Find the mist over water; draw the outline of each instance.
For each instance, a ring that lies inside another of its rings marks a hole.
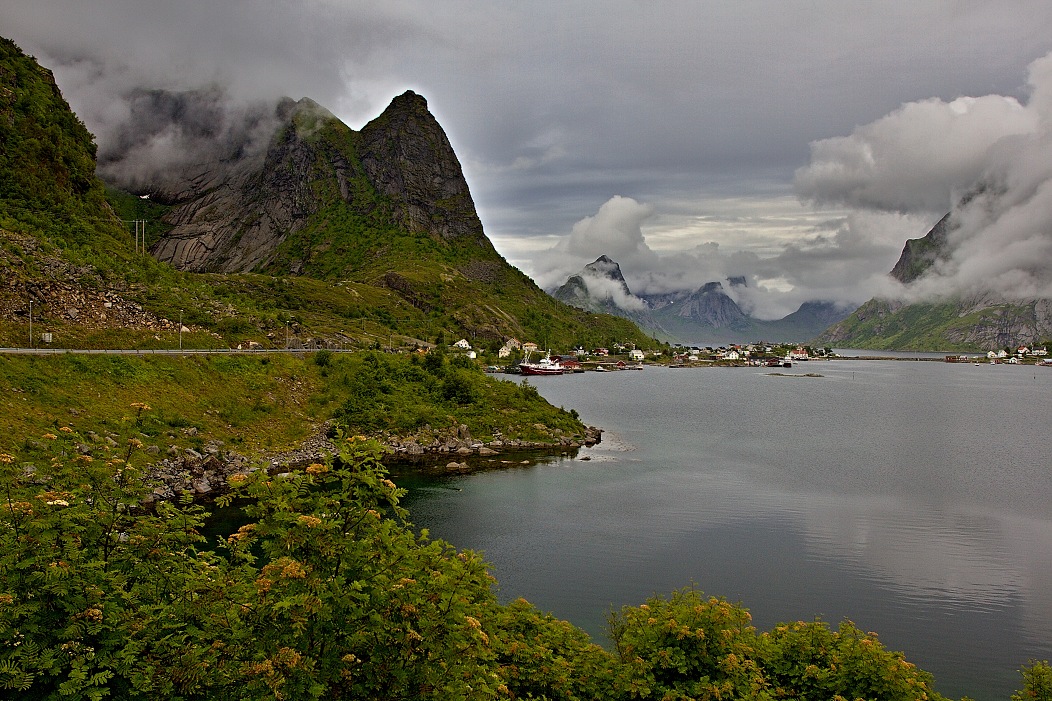
[[[802,363],[780,377],[756,368],[663,369],[531,379],[551,403],[578,410],[586,422],[606,428],[603,443],[573,459],[557,459],[545,464],[428,481],[408,480],[413,522],[459,547],[482,550],[499,581],[502,601],[523,597],[601,638],[608,610],[691,584],[706,592],[742,601],[762,631],[784,620],[849,619],[936,676],[937,688],[947,696],[1005,700],[1022,682],[1016,670],[1031,658],[1052,658],[1052,479],[1052,446],[1043,424],[1052,407],[1052,369],[1027,366],[954,365],[941,362],[843,361]]]

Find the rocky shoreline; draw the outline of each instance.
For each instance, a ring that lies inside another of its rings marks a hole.
[[[200,451],[188,448],[181,451],[169,447],[169,455],[150,466],[147,479],[154,487],[146,502],[177,499],[184,493],[190,492],[195,499],[210,500],[226,491],[229,477],[238,473],[249,473],[265,467],[272,475],[288,473],[312,463],[325,461],[338,453],[336,445],[328,435],[328,426],[324,425],[312,436],[292,450],[274,454],[255,460],[234,451],[224,450],[221,442],[213,441],[205,444]],[[459,425],[442,436],[432,436],[422,442],[420,437],[381,436],[380,440],[387,450],[384,461],[401,463],[420,462],[427,470],[462,473],[473,471],[468,457],[491,458],[505,453],[534,452],[559,453],[601,443],[602,429],[587,426],[583,435],[564,436],[557,430],[553,432],[551,440],[537,441],[502,438],[499,434],[487,442],[472,438],[467,426]]]

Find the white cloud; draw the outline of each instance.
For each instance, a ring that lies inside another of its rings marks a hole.
[[[978,98],[960,97],[948,103],[936,98],[907,104],[875,122],[856,128],[850,136],[829,138],[811,143],[811,164],[797,170],[794,180],[798,195],[813,202],[892,211],[947,211],[962,193],[975,185],[990,162],[991,151],[1005,137],[1033,133],[1037,125],[1036,115],[1013,98],[991,95]]]

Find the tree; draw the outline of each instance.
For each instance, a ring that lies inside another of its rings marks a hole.
[[[1052,701],[1052,668],[1047,661],[1040,661],[1032,660],[1029,666],[1025,666],[1020,670],[1024,680],[1024,688],[1011,696],[1011,701]]]

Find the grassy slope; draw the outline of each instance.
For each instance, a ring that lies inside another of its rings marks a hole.
[[[820,344],[834,343],[838,346],[887,350],[985,352],[993,348],[968,340],[976,327],[996,328],[1015,317],[1024,322],[1034,316],[1032,305],[1018,305],[1004,304],[965,313],[956,303],[916,303],[895,309],[885,301],[872,300],[861,307],[846,320],[836,325],[815,341]]]
[[[498,429],[506,438],[549,439],[557,428],[566,435],[579,434],[584,427],[571,414],[549,405],[529,387],[484,376],[480,371],[445,363],[438,368],[426,368],[423,360],[376,353],[324,354],[227,356],[112,356],[102,355],[0,356],[0,451],[31,457],[44,435],[68,425],[83,435],[90,431],[117,436],[120,443],[136,437],[165,451],[168,446],[200,448],[211,441],[250,456],[290,449],[317,431],[324,422],[335,417],[353,430],[365,433],[413,433],[465,424],[476,438],[487,442]],[[150,405],[137,425],[135,403]]]

